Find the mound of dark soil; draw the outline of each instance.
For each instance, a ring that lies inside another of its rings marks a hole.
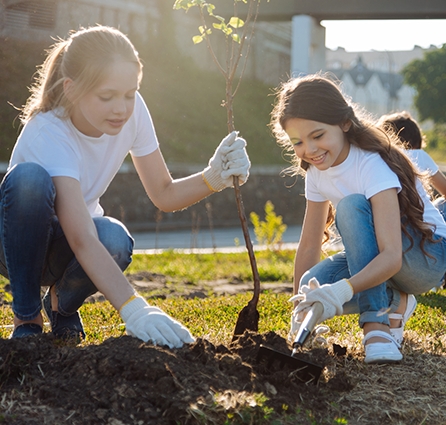
[[[333,401],[333,394],[352,388],[350,381],[342,372],[330,380],[323,376],[317,384],[302,381],[302,373],[272,365],[268,369],[265,363],[256,360],[260,344],[266,344],[278,350],[289,352],[286,341],[274,333],[262,335],[247,332],[230,346],[215,346],[205,339],[199,339],[193,344],[172,350],[149,344],[128,336],[107,340],[103,344],[80,347],[61,345],[50,334],[14,340],[0,340],[0,381],[1,385],[0,420],[12,425],[25,424],[109,424],[113,425],[132,424],[154,424],[158,425],[200,423],[198,418],[207,415],[214,418],[213,423],[223,423],[226,412],[241,410],[247,402],[254,409],[252,393],[264,393],[268,398],[267,405],[279,413],[288,406],[296,406],[297,400],[306,400],[306,405],[325,405]],[[324,366],[337,360],[326,350],[318,349],[306,353],[306,359]],[[227,407],[218,411],[219,402]]]

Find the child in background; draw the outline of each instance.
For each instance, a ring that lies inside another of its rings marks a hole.
[[[423,150],[426,144],[424,136],[417,122],[412,117],[409,112],[403,111],[391,114],[384,115],[380,118],[379,123],[384,129],[394,131],[398,136],[407,150],[407,154],[412,161],[422,173],[427,173],[430,184],[441,196],[434,200],[434,204],[439,210],[445,219],[446,217],[446,178],[437,165],[427,152]]]
[[[0,273],[9,279],[13,295],[14,329],[11,338],[18,338],[42,333],[42,324],[40,286],[50,287],[43,298],[43,307],[56,337],[81,339],[86,337],[78,310],[87,297],[99,290],[119,312],[125,323],[127,333],[142,340],[177,348],[194,340],[188,329],[137,294],[123,273],[131,261],[134,241],[125,226],[116,219],[104,216],[99,201],[129,152],[147,195],[160,210],[169,211],[183,209],[213,193],[231,186],[235,175],[242,185],[248,178],[250,163],[245,148],[246,142],[234,132],[223,139],[203,172],[173,180],[162,156],[149,112],[138,90],[142,76],[142,64],[134,47],[126,36],[114,28],[97,26],[71,33],[67,39],[57,41],[48,52],[20,118],[24,126],[14,148],[6,175],[0,186]]]
[[[430,290],[433,281],[439,281],[446,269],[446,224],[441,215],[431,202],[415,169],[405,154],[398,138],[384,131],[360,113],[343,95],[339,87],[326,76],[309,75],[289,80],[280,87],[272,114],[271,127],[279,143],[291,152],[293,160],[291,171],[305,175],[306,211],[300,240],[295,259],[294,284],[294,296],[290,299],[296,303],[292,316],[290,336],[295,333],[310,307],[316,302],[322,303],[324,311],[318,323],[337,315],[359,312],[359,323],[364,332],[365,363],[385,363],[401,361],[402,357],[400,350],[405,324],[415,309],[416,300],[413,294],[420,294]],[[320,261],[322,243],[328,227],[334,220],[334,205],[336,209],[335,222],[345,250]]]

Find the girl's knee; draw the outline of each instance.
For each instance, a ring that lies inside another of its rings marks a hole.
[[[336,225],[339,229],[344,224],[350,226],[355,219],[361,217],[367,216],[371,214],[371,206],[370,202],[364,195],[358,194],[354,194],[344,197],[338,204],[336,208]]]
[[[32,205],[36,205],[35,202],[40,200],[45,199],[46,195],[53,196],[55,192],[52,180],[49,174],[43,167],[38,164],[29,162],[15,165],[7,174],[5,178],[6,187],[20,199],[25,200]]]
[[[446,220],[446,201],[444,197],[440,197],[442,198],[437,198],[434,202],[434,206],[438,209],[445,220]]]
[[[340,200],[336,208],[336,214],[338,215],[339,213],[344,214],[349,213],[356,209],[360,209],[366,205],[370,203],[365,196],[360,194],[353,194],[347,196]]]
[[[98,233],[99,239],[121,269],[121,270],[125,270],[131,262],[131,258],[133,251],[134,241],[125,226],[117,220],[109,217],[96,217],[94,220]]]
[[[36,180],[40,182],[43,180],[51,180],[48,172],[40,165],[36,163],[28,162],[17,164],[10,169],[7,174],[7,177],[13,176],[15,179],[27,181],[31,183]]]
[[[314,274],[311,273],[311,270],[307,270],[302,276],[299,283],[299,290],[302,286],[307,285],[308,285],[311,278],[314,277],[315,277]]]

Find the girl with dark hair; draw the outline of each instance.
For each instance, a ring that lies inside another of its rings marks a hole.
[[[99,290],[119,312],[126,326],[127,333],[142,340],[172,347],[179,347],[194,340],[188,329],[137,294],[123,273],[131,261],[134,241],[125,226],[117,220],[105,216],[99,201],[129,152],[146,192],[157,207],[164,211],[180,210],[216,192],[232,185],[234,175],[242,185],[248,178],[250,164],[245,147],[247,143],[234,132],[224,138],[204,171],[181,179],[172,179],[163,158],[148,109],[138,91],[142,75],[142,65],[134,46],[123,33],[111,27],[97,26],[73,32],[66,40],[60,40],[49,50],[21,116],[24,126],[13,151],[7,173],[0,187],[0,273],[9,278],[13,296],[14,328],[11,338],[25,337],[42,333],[42,324],[40,286],[50,287],[43,298],[43,307],[56,337],[80,340],[86,336],[78,310],[87,297]]]
[[[419,175],[406,155],[398,138],[384,131],[369,119],[343,95],[339,87],[328,76],[309,75],[288,81],[280,87],[272,114],[271,127],[279,143],[292,153],[293,163],[289,170],[295,174],[302,173],[305,177],[306,210],[299,246],[296,253],[294,279],[294,295],[291,299],[296,305],[292,315],[290,337],[295,333],[308,310],[316,302],[321,302],[325,310],[318,322],[324,321],[336,315],[359,313],[359,323],[364,333],[365,363],[381,363],[396,362],[402,359],[400,348],[405,324],[415,310],[416,302],[415,295],[428,291],[444,275],[446,267],[446,223],[431,202]],[[334,220],[345,250],[320,261],[321,245],[328,235],[328,228]]]
[[[425,137],[419,125],[409,112],[403,111],[381,116],[378,123],[387,131],[395,132],[406,149],[406,153],[411,160],[421,172],[427,174],[429,184],[441,195],[434,200],[434,204],[444,217],[446,217],[446,178],[430,155],[423,149],[426,145]]]

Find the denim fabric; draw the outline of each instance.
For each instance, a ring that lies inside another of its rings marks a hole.
[[[445,220],[446,220],[446,202],[445,198],[441,197],[438,197],[433,203],[434,205],[439,211],[442,215]]]
[[[408,250],[410,243],[409,239],[402,231],[403,255],[403,263],[399,272],[386,282],[357,294],[343,308],[344,314],[360,313],[360,318],[359,322],[361,327],[368,322],[389,324],[388,314],[396,310],[400,302],[400,292],[408,293],[417,295],[428,291],[440,281],[446,270],[446,240],[440,237],[434,236],[438,243],[425,242],[424,249],[432,258],[424,254],[420,247],[421,238],[411,229],[407,228],[414,241],[413,249]],[[374,228],[372,211],[370,202],[362,195],[349,195],[338,203],[336,214],[336,224],[344,246],[344,251],[336,254],[322,261],[305,273],[300,281],[300,285],[307,284],[311,277],[316,277],[321,284],[331,284],[343,278],[348,278],[360,271],[379,254]]]
[[[0,273],[9,279],[13,297],[12,309],[17,318],[24,320],[30,320],[36,317],[41,309],[40,287],[56,285],[59,304],[59,312],[63,315],[73,314],[88,296],[96,292],[96,288],[77,261],[67,242],[54,211],[55,189],[50,176],[41,166],[33,163],[21,163],[12,168],[5,177],[0,186]],[[93,219],[97,229],[99,239],[115,260],[121,270],[125,270],[131,261],[134,242],[124,225],[111,217],[98,217]]]

